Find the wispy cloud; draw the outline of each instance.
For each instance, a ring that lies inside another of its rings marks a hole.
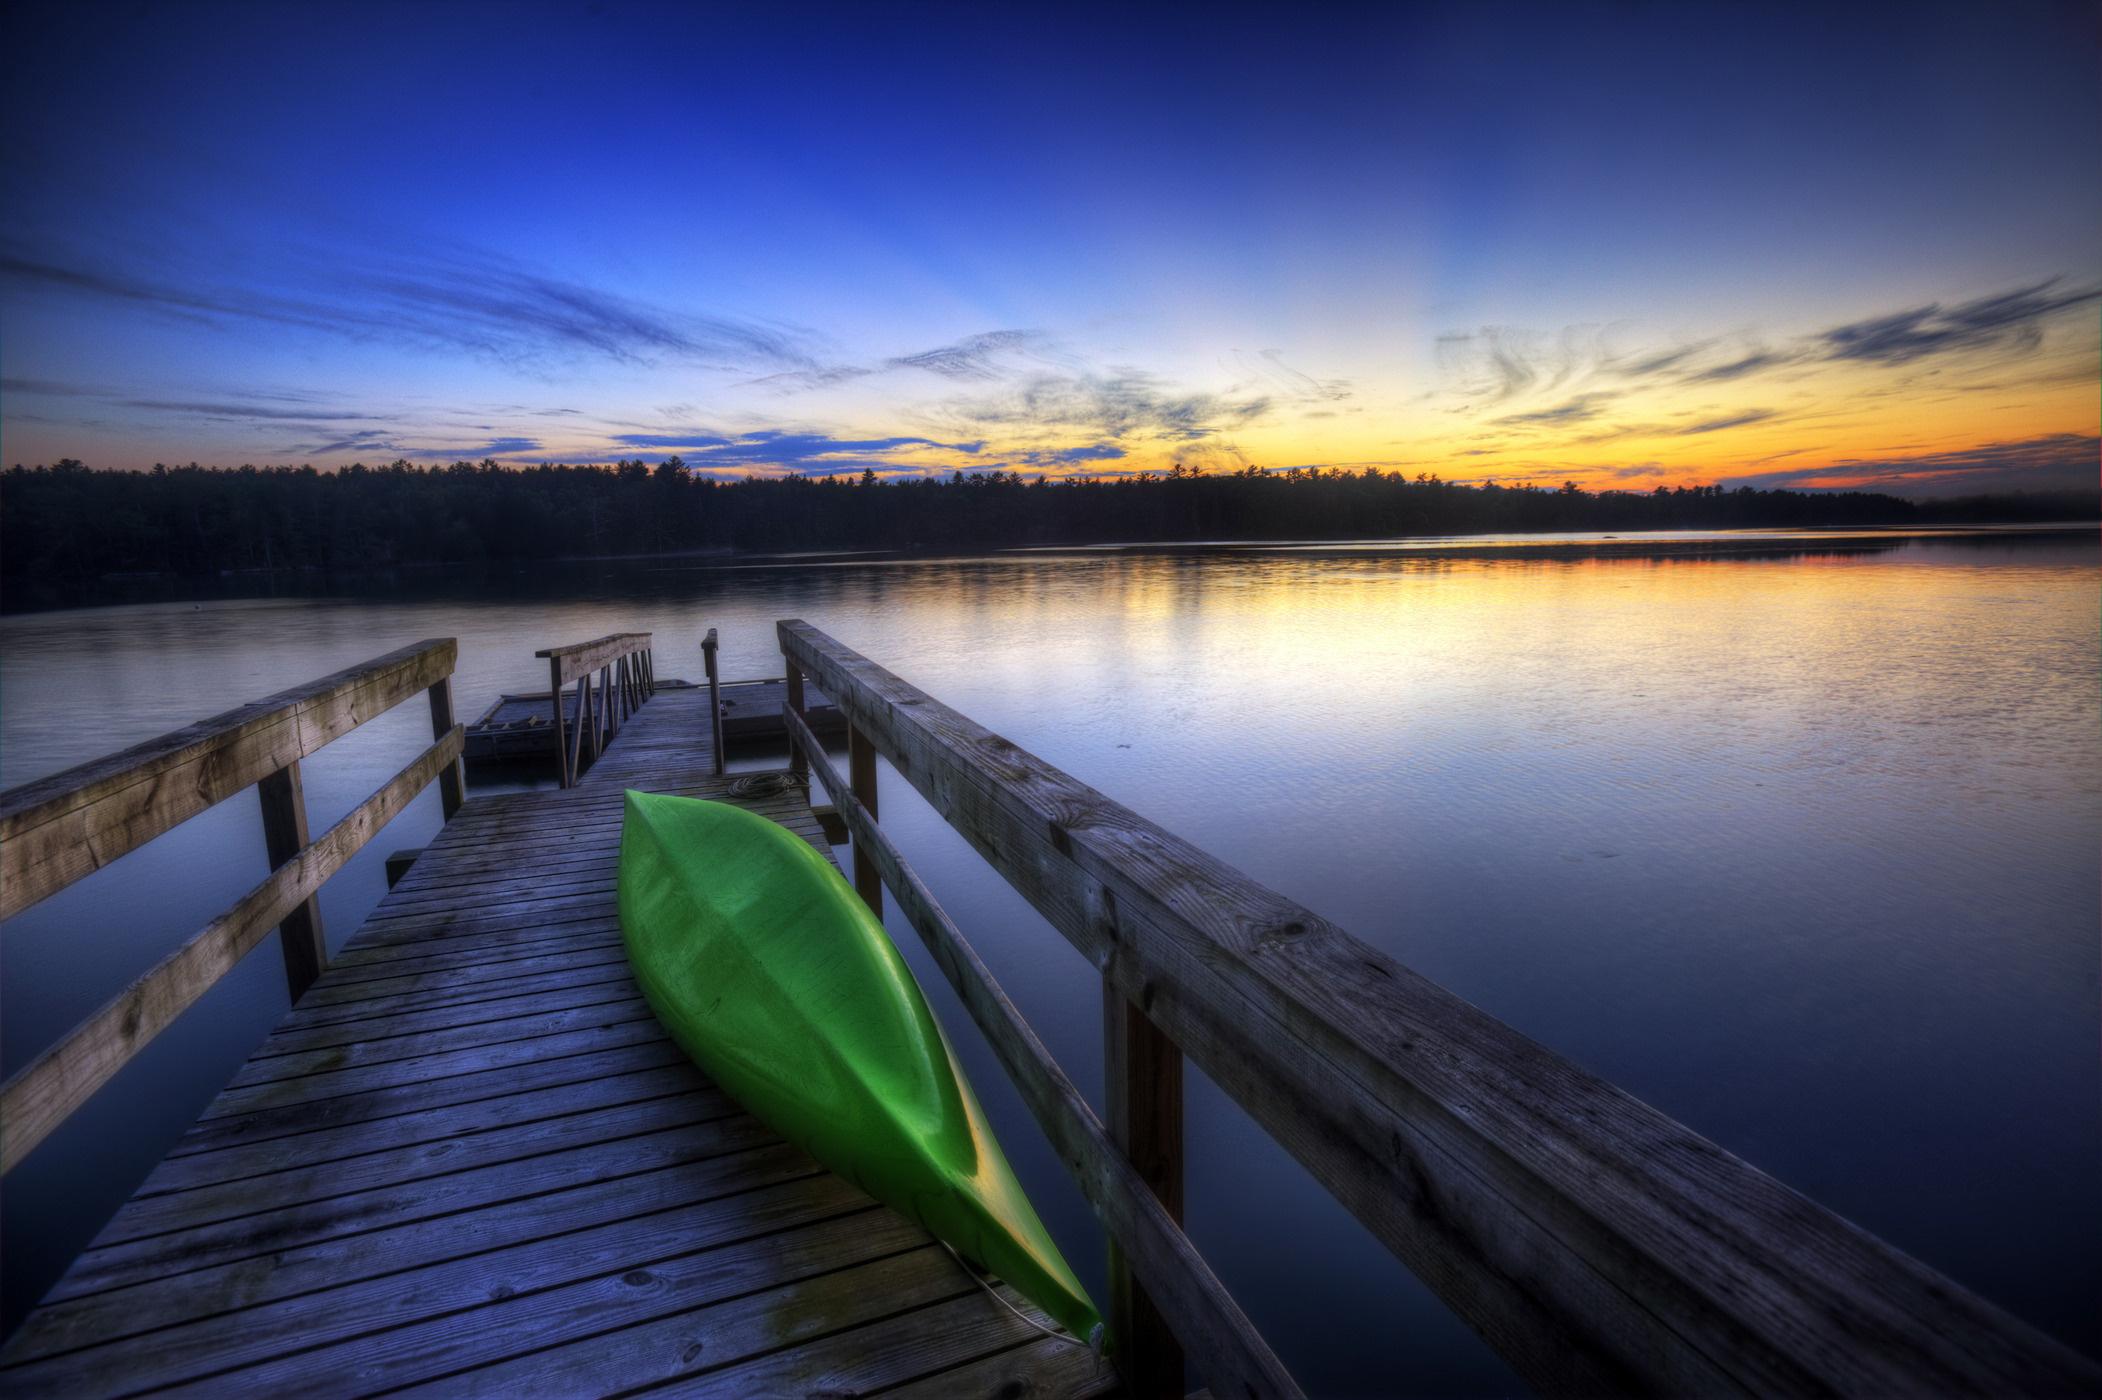
[[[2049,317],[2102,298],[2102,288],[2061,288],[2063,277],[1945,308],[1939,302],[1836,327],[1819,337],[1830,359],[1861,360],[1890,365],[1906,364],[1927,356],[1992,347],[2022,351],[2034,349],[2041,339],[2040,323]]]
[[[1144,438],[1175,444],[1194,444],[1260,419],[1273,409],[1270,395],[1241,396],[1175,392],[1153,375],[1133,369],[1121,369],[1105,375],[1037,375],[1002,395],[950,401],[940,411],[958,420],[987,427],[1068,428],[1109,439]]]
[[[1462,412],[1511,407],[1564,389],[1562,401],[1503,414],[1489,421],[1515,425],[1583,422],[1595,417],[1601,391],[1567,394],[1587,381],[1626,393],[1738,382],[1781,373],[1806,374],[1819,366],[1852,363],[1898,368],[1937,357],[1971,357],[1979,363],[2016,363],[2041,348],[2049,321],[2102,298],[2102,287],[2072,285],[2060,276],[2005,292],[1951,305],[1932,303],[1854,321],[1768,345],[1739,338],[1710,338],[1640,353],[1607,353],[1590,326],[1570,326],[1554,337],[1502,325],[1444,333],[1435,340],[1436,357]],[[2036,365],[2036,375],[2062,381],[2069,371],[2056,363]],[[1627,436],[1635,429],[1611,429],[1610,436]]]
[[[281,408],[268,404],[148,399],[114,399],[122,407],[199,417],[222,421],[282,421],[305,422],[369,421],[379,419],[382,415],[321,407]]]
[[[813,430],[792,431],[771,429],[731,434],[701,430],[619,434],[608,440],[613,456],[636,450],[675,451],[689,466],[708,471],[776,470],[812,474],[869,468],[897,468],[900,457],[931,453],[977,457],[985,451],[984,440],[943,441],[920,436],[844,437]]]
[[[1704,420],[1673,429],[1674,434],[1680,436],[1693,436],[1718,432],[1771,420],[1777,417],[1776,410],[1760,408],[1749,410],[1723,417]]]
[[[1892,488],[1919,494],[1953,494],[1975,491],[2027,489],[2094,491],[2097,483],[2097,462],[2102,459],[2102,440],[2092,435],[2065,433],[1987,444],[1967,449],[1844,459],[1823,465],[1753,475],[1734,479],[1755,486]]]
[[[1491,421],[1499,425],[1561,425],[1586,421],[1597,417],[1616,396],[1610,393],[1593,392],[1580,395],[1556,406],[1539,410],[1502,416]]]
[[[1317,378],[1285,363],[1280,349],[1265,349],[1253,355],[1237,351],[1235,363],[1244,373],[1258,382],[1266,392],[1281,401],[1313,405],[1340,403],[1355,397],[1356,388],[1352,381],[1342,378]]]
[[[1034,332],[1023,330],[1000,330],[974,335],[954,343],[894,358],[886,362],[891,367],[922,370],[948,379],[967,380],[993,380],[1001,377],[1004,371],[1000,358],[1004,353],[1025,347],[1037,338]]]
[[[1128,455],[1124,448],[1108,443],[1096,443],[1091,445],[1052,450],[1033,450],[1017,454],[1018,459],[1027,465],[1043,468],[1074,467],[1091,462],[1120,460]]]
[[[1762,350],[1716,365],[1688,372],[1682,376],[1683,382],[1694,383],[1725,382],[1745,377],[1767,369],[1793,362],[1797,357],[1786,353]]]
[[[189,319],[291,326],[318,332],[438,346],[515,363],[567,356],[593,356],[634,363],[674,360],[733,367],[810,366],[810,357],[797,332],[751,319],[671,311],[545,274],[492,255],[416,254],[308,256],[260,269],[244,280],[133,268],[62,253],[39,253],[15,248],[0,254],[0,277],[26,290],[126,302]]]

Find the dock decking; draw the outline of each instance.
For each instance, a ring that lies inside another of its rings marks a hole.
[[[704,690],[665,689],[635,712],[576,788],[469,799],[218,1097],[0,1352],[0,1390],[12,1394],[122,1394],[169,1389],[359,1394],[405,1389],[492,1395],[608,1393],[1094,1395],[1114,1389],[1114,1372],[1086,1351],[1025,1326],[922,1231],[743,1115],[665,1036],[626,970],[613,893],[624,787],[739,800],[827,849],[803,791],[740,797],[737,778],[714,778]]]

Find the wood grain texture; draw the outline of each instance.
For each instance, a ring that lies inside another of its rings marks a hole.
[[[798,742],[807,746],[813,773],[832,795],[860,850],[864,849],[994,1051],[1072,1177],[1131,1266],[1151,1288],[1178,1335],[1186,1341],[1223,1394],[1249,1397],[1298,1395],[1298,1386],[1179,1227],[1180,1199],[1166,1200],[1112,1137],[925,884],[844,781],[801,718],[788,711],[783,717]]]
[[[1134,1003],[1540,1391],[1555,1393],[2067,1394],[2102,1388],[2101,1368],[1313,914],[968,719],[803,622],[778,626],[788,664],[809,676],[933,806]]]
[[[551,671],[559,671],[557,688],[581,676],[600,671],[615,661],[631,653],[647,649],[651,643],[651,635],[648,631],[611,634],[587,641],[541,649],[534,656],[551,661]]]
[[[420,1386],[511,1395],[546,1368],[564,1394],[621,1392],[662,1371],[640,1348],[670,1326],[707,1351],[706,1374],[759,1364],[828,1375],[850,1390],[1018,1352],[1020,1326],[919,1230],[745,1115],[672,1044],[641,1000],[621,949],[614,883],[624,784],[746,803],[825,851],[823,834],[800,791],[742,800],[715,774],[704,711],[693,692],[662,692],[628,721],[574,788],[466,801],[301,999],[0,1352],[0,1393],[365,1393]],[[941,1349],[921,1366],[906,1365],[884,1329],[861,1325],[874,1306],[909,1337],[939,1336]],[[855,1297],[843,1279],[885,1283],[909,1255],[903,1289]],[[609,708],[647,693],[648,668],[632,666]],[[824,1347],[806,1366],[788,1354],[804,1344]]]
[[[271,874],[237,904],[156,965],[0,1087],[0,1171],[10,1170],[86,1099],[223,976],[273,928],[314,895],[324,882],[460,754],[465,732],[457,727],[317,840]]]
[[[456,643],[444,639],[421,642],[99,759],[0,794],[0,921],[10,917],[167,830],[322,747],[327,743],[452,673]]]
[[[298,855],[310,842],[300,766],[296,761],[261,779],[257,784],[268,862],[273,871]],[[278,929],[290,1000],[295,1004],[327,964],[327,948],[318,899],[311,895],[289,912]]]

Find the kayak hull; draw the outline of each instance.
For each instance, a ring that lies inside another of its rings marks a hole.
[[[749,1111],[829,1168],[920,1223],[973,1264],[999,1276],[1077,1337],[1093,1340],[1101,1320],[1022,1191],[916,981],[883,928],[828,859],[780,825],[733,805],[628,791],[617,888],[623,936],[634,974],[659,1019],[694,1061]]]

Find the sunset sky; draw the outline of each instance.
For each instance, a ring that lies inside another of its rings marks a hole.
[[[4,229],[0,229],[0,459],[132,468],[172,462],[594,461],[674,455],[711,472],[1117,471],[1320,464],[1635,489],[1670,483],[1871,484],[1918,492],[2096,484],[2102,302],[2102,47],[2095,4],[1749,8],[1682,5],[1192,8],[1170,18],[981,6],[943,12],[597,4],[17,7],[6,23]]]

